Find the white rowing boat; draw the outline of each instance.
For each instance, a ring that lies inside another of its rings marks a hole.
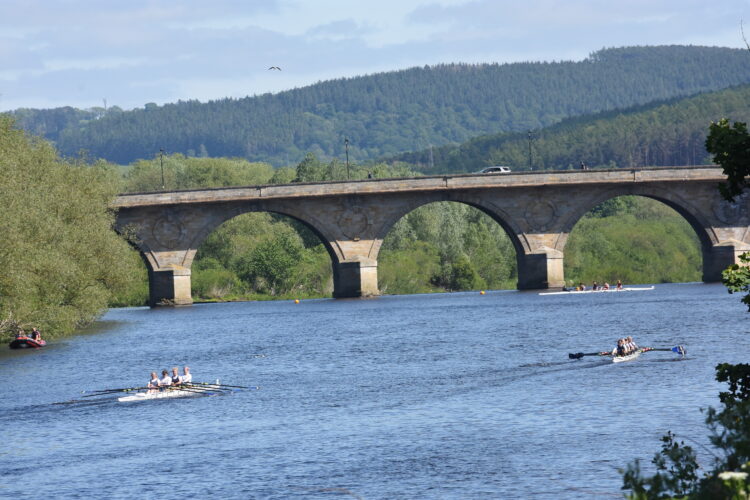
[[[620,356],[615,356],[617,355],[612,356],[612,363],[618,363],[633,360],[639,357],[644,350],[643,349],[639,349],[629,354]]]
[[[131,395],[118,398],[118,402],[131,402],[144,401],[154,399],[183,397],[194,396],[203,394],[205,391],[198,389],[185,390],[179,389],[168,389],[164,390],[158,390],[136,393]]]
[[[648,287],[625,287],[621,289],[612,288],[608,289],[586,290],[572,290],[568,291],[546,292],[542,292],[538,295],[560,295],[583,294],[592,293],[596,294],[598,293],[621,292],[644,291],[654,290],[655,286],[650,286]]]

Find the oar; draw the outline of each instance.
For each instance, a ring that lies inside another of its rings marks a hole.
[[[103,390],[93,391],[81,391],[81,394],[87,394],[85,393],[94,394],[103,394],[117,392],[128,392],[138,390],[148,389],[148,387],[133,387],[131,388],[108,389]]]
[[[254,388],[256,387],[251,387],[239,386],[222,384],[218,384],[199,382],[190,382],[193,384],[206,386],[221,387],[237,388],[242,389],[249,389]]]
[[[115,389],[95,392],[90,394],[86,394],[80,397],[93,397],[112,394],[120,392],[128,392],[145,390],[149,390],[149,387],[135,387],[133,388]]]
[[[171,386],[165,389],[168,390],[177,390],[175,391],[183,390],[187,392],[199,393],[203,394],[207,394],[216,389],[211,388],[203,388],[183,386],[181,385],[179,386]]]
[[[650,347],[642,348],[643,352],[654,351],[659,351],[674,352],[683,356],[683,358],[686,354],[686,350],[683,346],[679,345],[669,348],[654,348]]]
[[[579,359],[585,356],[600,356],[611,355],[611,352],[604,352],[584,353],[580,352],[578,353],[569,353],[569,358],[572,359]]]

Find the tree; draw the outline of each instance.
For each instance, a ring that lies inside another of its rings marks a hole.
[[[52,146],[43,140],[31,138],[15,128],[9,116],[0,116],[0,198],[3,204],[0,226],[0,336],[11,336],[13,328],[39,326],[48,338],[70,332],[94,320],[107,306],[114,296],[138,287],[138,277],[143,274],[143,266],[137,253],[113,231],[114,214],[109,207],[117,192],[117,173],[103,162],[92,165],[61,160]]]
[[[733,201],[736,196],[740,195],[747,186],[747,178],[750,173],[750,136],[745,123],[739,121],[731,125],[727,119],[723,119],[710,125],[710,132],[706,140],[706,150],[713,154],[713,162],[723,167],[723,173],[727,176],[727,182],[720,184],[720,193],[729,201]]]

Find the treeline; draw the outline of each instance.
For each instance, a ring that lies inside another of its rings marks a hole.
[[[379,257],[379,287],[382,293],[396,294],[483,289],[514,289],[517,281],[516,255],[511,241],[500,225],[481,211],[459,203],[444,202],[426,205],[408,214],[396,223],[383,242]],[[320,297],[330,297],[333,290],[331,260],[323,244],[308,227],[290,218],[268,213],[250,213],[233,218],[214,231],[200,247],[192,268],[193,295],[196,300],[219,300]],[[667,205],[641,197],[621,197],[603,203],[580,221],[570,235],[565,252],[565,272],[569,283],[622,280],[627,283],[651,283],[700,280],[701,254],[697,237],[687,222]],[[348,173],[345,165],[337,161],[324,162],[309,153],[296,168],[272,169],[269,165],[234,159],[199,159],[174,155],[164,159],[165,180],[168,188],[216,187],[226,185],[322,181],[372,177],[379,178],[417,175],[402,165],[351,165]],[[137,191],[148,190],[162,181],[160,160],[138,161],[125,175],[126,188]]]
[[[132,111],[98,108],[85,113],[74,110],[17,110],[21,126],[55,141],[61,153],[72,156],[85,149],[90,156],[122,164],[153,157],[162,149],[187,156],[238,157],[280,165],[296,165],[308,151],[323,159],[344,158],[345,150],[344,138],[349,138],[349,156],[361,162],[404,152],[463,142],[482,134],[543,128],[569,117],[634,106],[648,102],[719,89],[750,82],[750,57],[745,50],[709,47],[661,46],[604,49],[579,62],[492,64],[447,64],[324,82],[294,90],[239,99],[227,99],[203,103],[188,100],[162,106],[150,104]]]
[[[589,167],[619,168],[650,166],[698,165],[712,163],[705,147],[708,124],[723,118],[742,121],[750,121],[750,85],[730,89],[624,110],[607,112],[591,116],[572,118],[532,134],[530,143],[528,133],[500,134],[475,138],[459,146],[450,146],[395,156],[392,160],[406,162],[423,173],[469,172],[476,171],[487,165],[509,165],[515,170],[528,170],[530,161],[533,169],[563,169],[580,168],[581,161]]]
[[[10,117],[0,115],[0,198],[3,204],[0,219],[0,339],[6,340],[21,328],[28,332],[35,325],[48,338],[71,331],[92,321],[111,303],[118,300],[130,302],[145,276],[138,254],[112,230],[114,218],[109,206],[117,192],[119,175],[116,170],[102,163],[90,165],[62,161],[48,143],[28,136],[14,127]]]

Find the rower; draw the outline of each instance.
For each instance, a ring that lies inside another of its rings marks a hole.
[[[605,282],[602,287],[604,291],[605,290],[609,290],[610,288],[610,286],[608,282]]]
[[[151,390],[158,389],[160,384],[160,381],[156,372],[151,372],[151,379],[148,384],[147,387]]]
[[[592,288],[593,292],[594,291],[598,290],[598,285],[596,281],[593,281]]]
[[[32,340],[37,341],[41,341],[41,334],[39,330],[35,327],[33,328],[32,329],[31,336]]]
[[[159,386],[162,387],[167,387],[172,385],[172,380],[167,371],[168,370],[162,370],[162,377],[159,381]]]
[[[627,339],[626,339],[630,347],[633,352],[639,349],[638,345],[634,342],[632,336],[628,336]]]
[[[19,328],[15,336],[16,339],[24,338],[26,337],[25,333],[23,329]]]
[[[622,290],[623,286],[621,280],[618,279],[617,281],[616,288],[618,290]]]
[[[183,370],[185,374],[181,377],[181,381],[183,384],[187,384],[191,383],[192,379],[192,376],[190,372],[190,367],[188,366],[184,366]]]
[[[173,366],[172,370],[171,381],[171,385],[175,386],[180,385],[181,385],[182,381],[181,378],[178,373],[178,368]]]
[[[618,339],[616,348],[613,350],[612,355],[617,356],[622,356],[626,355],[625,340],[624,338],[619,338],[621,339]]]

